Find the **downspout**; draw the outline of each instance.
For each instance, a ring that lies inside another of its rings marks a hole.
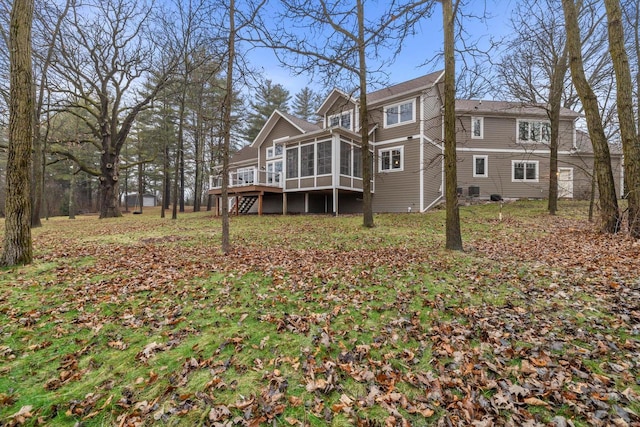
[[[425,94],[421,93],[420,98],[420,162],[419,181],[420,179],[419,188],[420,193],[419,196],[420,212],[424,212],[424,166],[425,168],[424,159],[424,119],[425,114],[424,109],[425,109],[424,102],[424,95]]]

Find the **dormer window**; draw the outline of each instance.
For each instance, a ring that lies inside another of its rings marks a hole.
[[[335,127],[339,126],[347,129],[352,130],[351,119],[351,114],[352,114],[351,110],[342,113],[329,116],[328,121],[329,127]]]
[[[408,123],[415,122],[415,100],[411,100],[396,104],[387,106],[384,109],[384,127],[391,127]]]

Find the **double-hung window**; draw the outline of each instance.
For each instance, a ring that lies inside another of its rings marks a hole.
[[[512,163],[512,182],[538,182],[539,176],[539,161],[518,161],[514,160]]]
[[[388,171],[399,171],[403,170],[403,147],[395,147],[391,148],[380,149],[378,153],[379,159],[379,171],[383,172]]]
[[[484,155],[473,155],[473,178],[484,178],[488,177],[488,156]]]
[[[412,100],[384,107],[384,127],[391,127],[407,123],[415,122],[415,100]]]
[[[517,125],[518,141],[521,143],[543,143],[547,144],[550,142],[551,126],[548,121],[532,120],[518,120]]]
[[[471,120],[471,135],[472,139],[483,139],[483,118],[481,117],[472,117]]]

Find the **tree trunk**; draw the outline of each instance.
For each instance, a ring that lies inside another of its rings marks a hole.
[[[33,131],[34,103],[32,62],[31,27],[33,20],[33,0],[15,0],[11,11],[9,47],[10,53],[10,90],[9,113],[9,147],[7,163],[4,246],[0,266],[28,264],[32,262],[30,183],[30,166]]]
[[[452,0],[443,0],[444,50],[445,69],[444,84],[444,140],[445,181],[446,223],[446,248],[452,250],[463,250],[460,222],[457,189],[456,125],[455,120],[455,78],[454,33],[455,13],[453,9]]]
[[[222,187],[221,192],[222,224],[221,249],[224,254],[228,254],[231,250],[230,237],[230,228],[228,198],[229,174],[229,151],[231,136],[231,112],[233,92],[233,67],[235,60],[235,40],[236,36],[235,23],[235,0],[229,0],[229,38],[228,42],[229,50],[228,58],[225,94],[223,105],[223,131],[222,154],[223,165],[222,168]]]
[[[640,238],[640,144],[638,138],[638,134],[635,124],[634,110],[632,94],[633,88],[628,56],[624,44],[625,39],[622,21],[622,14],[619,0],[605,0],[608,22],[609,48],[616,77],[616,93],[618,117],[624,157],[625,169],[624,180],[627,191],[629,233],[635,238]]]
[[[565,18],[565,23],[567,38],[567,43],[572,80],[583,105],[594,153],[594,172],[597,176],[599,194],[601,209],[601,230],[608,233],[614,233],[619,230],[620,222],[620,214],[616,196],[608,144],[605,135],[597,98],[590,85],[585,75],[582,57],[580,34],[576,6],[573,0],[562,0]]]
[[[75,197],[76,177],[75,168],[73,164],[71,167],[71,171],[69,191],[69,201],[68,205],[69,215],[69,219],[75,219],[76,210]]]
[[[118,201],[118,156],[109,152],[105,152],[101,157],[100,195],[100,218],[122,217]],[[108,143],[104,143],[103,146],[108,146]]]
[[[361,149],[363,189],[363,226],[369,228],[374,227],[374,221],[372,204],[371,183],[372,174],[371,161],[371,155],[369,149],[369,122],[367,102],[367,77],[365,31],[365,21],[363,0],[358,0],[357,4],[358,24],[358,40],[360,95],[360,119]]]
[[[558,197],[558,156],[560,113],[564,81],[568,67],[567,62],[567,49],[565,44],[562,55],[556,59],[554,67],[549,96],[549,115],[551,128],[550,143],[550,168],[549,183],[548,210],[551,215],[555,215],[557,211]]]

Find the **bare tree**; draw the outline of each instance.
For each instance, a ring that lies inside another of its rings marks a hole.
[[[417,20],[430,13],[433,1],[400,2],[391,1],[377,19],[369,20],[365,12],[366,0],[357,0],[352,6],[338,0],[286,0],[281,3],[282,7],[275,22],[281,22],[275,27],[259,19],[254,27],[259,35],[251,40],[255,43],[274,49],[281,63],[298,73],[313,74],[320,71],[326,84],[330,86],[345,82],[356,89],[346,92],[358,92],[359,126],[361,137],[363,192],[363,226],[374,227],[371,190],[372,167],[368,130],[370,119],[367,108],[367,86],[394,57],[380,61],[379,49],[390,48],[392,52],[398,52],[402,41]],[[367,62],[372,60],[374,67]]]
[[[52,68],[56,73],[55,89],[60,100],[57,108],[78,116],[91,131],[94,138],[92,142],[100,152],[100,166],[98,170],[80,162],[79,166],[84,172],[100,177],[100,218],[121,216],[118,201],[118,185],[121,149],[138,114],[145,109],[167,83],[175,63],[157,65],[162,58],[159,54],[159,32],[150,35],[150,8],[133,0],[91,0],[79,5],[75,4],[64,23],[52,60]],[[140,84],[151,77],[152,73],[158,73],[154,79],[155,85],[150,91],[142,92]],[[51,146],[51,152],[76,160],[61,144]]]
[[[580,31],[578,20],[578,11],[574,0],[562,0],[565,20],[567,43],[572,80],[583,105],[587,121],[590,136],[594,151],[595,164],[594,168],[596,173],[601,206],[601,227],[604,232],[614,233],[619,230],[620,222],[620,214],[616,196],[608,144],[605,134],[597,97],[587,79],[584,69]]]
[[[33,131],[33,111],[34,103],[33,88],[31,31],[34,5],[33,0],[15,0],[11,11],[9,43],[10,51],[9,147],[7,166],[6,215],[4,244],[0,265],[11,265],[28,264],[32,262],[31,218],[30,187],[30,166]]]
[[[609,46],[616,77],[616,92],[618,116],[625,162],[625,171],[624,178],[627,191],[629,232],[635,238],[640,238],[640,143],[635,123],[632,93],[633,89],[631,72],[629,66],[629,60],[626,50],[621,8],[619,0],[604,0],[605,6],[607,11],[609,35]]]

